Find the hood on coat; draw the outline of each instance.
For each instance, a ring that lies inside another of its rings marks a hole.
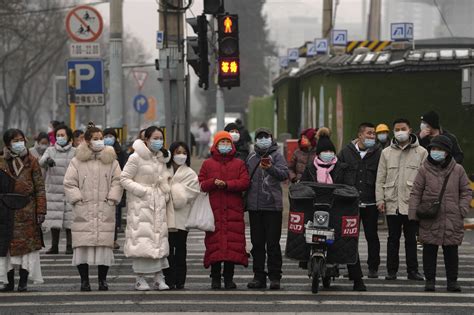
[[[150,160],[153,156],[153,152],[146,146],[145,142],[139,139],[137,139],[133,144],[133,148],[136,153],[142,158],[145,160]],[[163,163],[167,163],[170,161],[171,155],[169,151],[168,153],[168,157],[164,157],[162,152],[161,151],[157,153],[158,160]]]
[[[410,145],[408,145],[412,148],[417,147],[419,146],[419,142],[417,137],[414,133],[410,134]],[[401,149],[399,145],[398,146],[398,142],[394,136],[393,139],[391,141],[391,147],[398,149]]]
[[[115,161],[117,157],[115,151],[113,147],[107,146],[100,152],[95,152],[90,149],[88,145],[84,142],[77,147],[75,157],[80,161],[84,162],[95,159],[97,154],[97,158],[101,160],[102,163],[106,164],[110,164]]]

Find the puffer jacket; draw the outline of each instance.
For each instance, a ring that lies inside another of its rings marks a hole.
[[[271,147],[266,151],[262,151],[258,148],[249,155],[246,163],[249,174],[251,177],[253,175],[247,195],[246,210],[251,211],[282,211],[283,209],[281,182],[286,180],[288,177],[288,169],[286,161],[278,151],[278,147],[276,143],[273,143]],[[272,165],[271,167],[265,170],[258,166],[263,156],[270,158]]]
[[[233,157],[236,153],[234,145],[231,152],[225,156],[219,153],[214,144],[211,149],[211,158],[204,161],[198,176],[202,191],[209,193],[209,198],[215,221],[215,232],[206,232],[205,242],[206,250],[204,260],[204,265],[206,269],[211,265],[218,262],[227,261],[246,266],[248,265],[248,259],[246,251],[244,212],[242,193],[249,188],[249,177],[244,161]],[[225,181],[227,185],[224,189],[220,189],[214,184],[216,178]]]
[[[68,168],[69,164],[74,157],[76,149],[72,147],[71,143],[63,147],[60,146],[56,143],[55,145],[48,148],[43,155],[39,162],[41,167],[46,170],[46,178],[45,182],[46,186],[47,210],[47,215],[43,226],[47,228],[70,229],[72,224],[72,206],[66,201],[63,182],[64,182],[64,177]],[[48,157],[54,160],[57,165],[53,167],[48,167],[47,162]]]
[[[338,160],[348,166],[345,172],[345,176],[344,183],[353,186],[358,190],[360,198],[360,202],[364,204],[375,204],[375,189],[377,170],[381,153],[381,150],[379,146],[375,146],[372,148],[367,149],[367,152],[363,159],[362,159],[360,154],[356,147],[357,139],[351,142],[340,151],[338,155]]]
[[[464,234],[464,218],[470,209],[470,203],[472,195],[467,175],[463,167],[453,158],[440,165],[432,162],[431,158],[427,158],[420,169],[415,179],[409,203],[409,218],[413,220],[417,220],[416,211],[422,203],[430,205],[433,201],[437,200],[441,191],[446,176],[450,173],[445,192],[441,200],[441,205],[440,210],[436,218],[432,219],[419,219],[419,238],[422,243],[447,246],[452,245],[461,245]]]
[[[113,247],[115,226],[115,207],[121,199],[123,190],[120,184],[120,167],[116,159],[116,155],[112,147],[106,147],[100,152],[93,152],[85,142],[76,149],[76,155],[70,163],[64,178],[64,189],[68,202],[73,205],[72,242],[72,247],[74,248],[83,246],[92,247],[102,246]]]
[[[301,176],[302,176],[307,166],[311,164],[316,156],[316,149],[307,150],[297,149],[293,154],[291,159],[288,164],[289,176],[289,181],[294,182],[301,180]]]
[[[420,167],[428,154],[425,148],[419,145],[417,137],[411,133],[411,143],[404,148],[400,147],[395,139],[393,139],[390,147],[385,148],[382,152],[378,166],[376,184],[376,201],[377,205],[385,203],[386,215],[395,215],[398,213],[404,215],[408,215],[408,203],[413,183]]]
[[[152,153],[142,140],[136,140],[133,145],[134,152],[129,158],[121,174],[121,183],[127,192],[127,223],[125,237],[124,253],[126,257],[137,257],[158,259],[167,257],[169,253],[168,234],[168,228],[174,228],[174,216],[170,194],[170,185],[171,175],[167,169],[166,164],[169,160],[169,155],[166,159],[162,152]]]
[[[193,204],[200,191],[200,187],[198,177],[194,170],[184,164],[177,169],[174,173],[171,180],[171,195],[175,213],[176,229],[181,230],[187,230],[185,227],[186,222]],[[172,166],[169,171],[173,173]]]

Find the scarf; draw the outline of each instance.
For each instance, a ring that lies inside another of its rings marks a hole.
[[[330,173],[334,168],[337,162],[337,157],[336,157],[331,161],[327,163],[322,161],[317,157],[314,160],[314,166],[316,167],[317,175],[317,181],[318,183],[329,184],[333,184],[333,180],[330,174]]]
[[[17,154],[13,152],[6,147],[4,149],[4,155],[6,160],[11,160],[13,170],[16,176],[18,177],[24,168],[23,158],[28,155],[28,149],[23,150],[21,153]]]

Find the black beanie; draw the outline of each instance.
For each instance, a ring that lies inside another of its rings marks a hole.
[[[239,130],[239,129],[236,123],[230,123],[226,125],[224,129],[224,131],[230,132],[232,130]]]
[[[450,156],[452,153],[452,148],[453,144],[451,140],[447,137],[443,135],[440,135],[436,136],[432,139],[430,145],[429,143],[428,148],[430,151],[433,147],[437,147],[442,149],[448,153]]]
[[[321,135],[317,143],[316,151],[317,155],[324,151],[331,151],[336,152],[335,146],[334,145],[328,136],[325,135]]]
[[[434,111],[430,111],[421,116],[421,120],[425,122],[435,129],[440,129],[439,118],[438,114]]]

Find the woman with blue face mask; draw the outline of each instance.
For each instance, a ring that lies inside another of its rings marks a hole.
[[[45,253],[50,254],[59,254],[59,248],[60,230],[66,230],[66,249],[65,254],[73,254],[71,233],[72,215],[72,206],[66,201],[63,183],[68,166],[75,155],[76,149],[72,145],[73,133],[71,129],[64,125],[58,125],[55,130],[55,144],[47,149],[39,161],[41,167],[45,170],[46,176],[45,182],[46,188],[47,205],[48,209],[46,219],[43,226],[51,230],[51,235],[52,243],[51,248]]]
[[[442,246],[443,250],[447,282],[447,290],[453,292],[460,292],[461,288],[457,282],[458,274],[458,247],[462,244],[464,233],[464,218],[470,209],[470,203],[472,195],[467,175],[463,167],[455,161],[452,154],[453,150],[453,142],[447,137],[443,135],[434,137],[428,146],[429,156],[423,163],[418,172],[412,187],[409,203],[409,210],[408,215],[410,220],[417,220],[419,224],[419,239],[423,246],[423,266],[425,278],[425,291],[435,291],[438,247]],[[440,206],[437,214],[432,218],[418,218],[417,210],[425,209],[431,206],[436,200],[440,200]]]
[[[175,229],[175,222],[173,204],[171,198],[171,174],[168,170],[166,164],[170,159],[170,153],[164,147],[164,131],[155,126],[151,126],[145,130],[144,136],[145,140],[136,140],[133,145],[134,152],[129,158],[121,174],[121,182],[127,193],[127,223],[125,235],[124,255],[133,259],[132,268],[136,276],[135,290],[146,291],[152,289],[145,278],[146,274],[154,276],[152,288],[156,290],[169,290],[162,271],[170,266],[167,259],[169,254],[168,235],[168,229]]]
[[[224,288],[229,289],[235,289],[236,285],[233,280],[235,264],[248,266],[248,259],[246,251],[244,212],[242,193],[249,188],[249,176],[244,162],[235,157],[236,150],[232,142],[232,137],[227,131],[221,131],[216,133],[211,151],[211,158],[204,161],[198,176],[202,191],[209,193],[209,198],[215,221],[215,232],[206,232],[205,242],[206,250],[204,258],[205,269],[211,267],[211,289],[220,289],[222,275],[224,279]]]

